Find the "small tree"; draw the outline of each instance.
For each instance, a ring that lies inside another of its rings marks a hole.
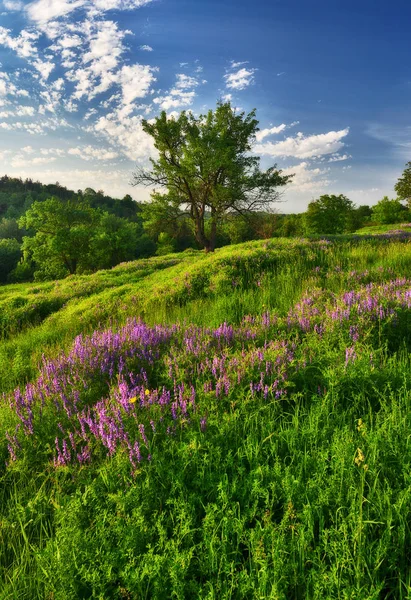
[[[215,249],[217,230],[228,213],[246,214],[253,211],[266,210],[278,197],[277,188],[286,184],[292,176],[283,176],[275,165],[266,171],[260,171],[259,158],[250,154],[258,123],[255,117],[255,109],[246,116],[244,112],[237,114],[231,104],[218,102],[216,109],[198,117],[183,111],[177,119],[167,117],[165,111],[151,123],[143,119],[142,125],[145,132],[153,137],[159,156],[157,160],[151,159],[152,170],[140,169],[134,174],[133,185],[160,186],[164,191],[152,191],[152,209],[159,219],[181,218],[182,211],[192,220],[196,239],[199,245],[208,252]],[[205,227],[207,219],[211,220],[209,230]]]
[[[354,204],[345,195],[322,195],[320,198],[309,203],[307,211],[305,214],[305,225],[308,234],[339,234],[351,230],[351,219],[354,209]]]
[[[79,265],[88,261],[91,240],[94,234],[94,226],[98,221],[99,213],[82,200],[64,201],[53,197],[43,202],[35,202],[19,221],[19,226],[28,229],[32,229],[36,232],[34,237],[24,237],[23,242],[23,248],[33,259],[38,266],[47,273],[47,277],[61,276],[65,269],[71,274],[75,273]]]
[[[99,219],[94,228],[94,234],[90,241],[89,263],[91,267],[95,269],[110,268],[121,262],[132,260],[138,256],[137,249],[137,241],[140,230],[137,224],[111,214],[103,212],[99,215]]]
[[[402,205],[400,201],[396,199],[390,199],[386,196],[378,202],[372,209],[372,217],[375,222],[382,224],[388,224],[399,223],[403,221],[407,211],[406,207]]]
[[[398,199],[406,201],[409,207],[411,207],[411,162],[408,162],[403,172],[402,177],[400,177],[394,187],[395,191],[398,195]]]

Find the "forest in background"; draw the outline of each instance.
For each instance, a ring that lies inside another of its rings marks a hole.
[[[0,179],[0,283],[9,283],[62,278],[71,273],[86,274],[103,268],[110,268],[122,262],[199,248],[189,219],[183,214],[173,222],[154,215],[149,203],[136,202],[129,194],[119,199],[89,188],[75,191],[58,184],[45,184],[29,179],[25,180],[4,175]],[[216,247],[256,240],[280,237],[299,237],[312,234],[331,234],[350,233],[371,225],[409,222],[409,209],[398,200],[383,199],[374,208],[364,205],[357,207],[344,196],[325,195],[310,203],[305,213],[287,214],[279,212],[287,203],[279,203],[273,212],[255,212],[244,217],[232,214],[227,216],[217,234]],[[32,244],[41,223],[47,220],[54,213],[53,236],[49,236],[51,243]],[[75,263],[65,265],[61,255],[75,253]],[[38,208],[35,217],[27,220],[28,211],[33,212],[33,206]],[[75,235],[70,239],[69,231],[73,232],[73,225],[77,225]],[[64,240],[58,240],[59,231]],[[73,214],[77,211],[76,218],[73,222]]]

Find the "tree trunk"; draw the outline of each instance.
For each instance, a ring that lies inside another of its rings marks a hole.
[[[216,243],[217,227],[217,217],[214,209],[212,209],[211,214],[211,226],[209,243],[209,247],[208,252],[214,252]]]
[[[202,246],[208,252],[210,251],[209,247],[210,245],[209,240],[206,238],[204,230],[204,215],[198,215],[195,219],[195,235],[196,239],[200,246]]]

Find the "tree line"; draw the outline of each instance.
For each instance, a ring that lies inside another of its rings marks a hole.
[[[133,184],[152,187],[151,202],[137,203],[128,195],[119,200],[89,188],[76,192],[58,184],[44,185],[29,179],[23,180],[6,176],[0,178],[0,282],[54,279],[77,273],[87,273],[114,266],[125,261],[195,248],[211,252],[218,246],[263,238],[299,236],[314,234],[337,234],[353,232],[368,224],[400,223],[410,220],[409,208],[411,203],[411,163],[407,164],[403,174],[395,186],[397,199],[384,198],[372,208],[365,205],[357,207],[344,195],[323,195],[309,203],[307,211],[301,214],[281,214],[273,210],[272,204],[279,200],[282,191],[292,179],[292,175],[284,175],[276,165],[261,171],[259,157],[250,154],[258,127],[255,111],[238,113],[229,103],[218,102],[216,109],[198,117],[184,111],[176,118],[167,116],[165,112],[151,122],[143,121],[143,128],[153,139],[158,152],[149,169],[140,168],[134,173]]]

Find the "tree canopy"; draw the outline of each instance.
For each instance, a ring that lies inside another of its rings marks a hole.
[[[278,188],[287,184],[291,176],[282,175],[275,165],[265,171],[259,169],[259,157],[251,155],[252,146],[258,127],[254,109],[247,115],[243,112],[237,113],[230,103],[218,102],[216,109],[198,117],[184,111],[176,118],[170,117],[164,112],[152,122],[143,119],[143,130],[153,137],[158,156],[157,160],[151,159],[151,170],[141,168],[134,175],[133,185],[160,186],[161,192],[155,188],[152,194],[152,211],[159,219],[176,220],[188,214],[193,225],[195,237],[199,245],[207,251],[214,251],[217,231],[225,217],[232,212],[245,216],[254,211],[267,210],[272,202],[278,199]]]
[[[88,203],[82,200],[70,200],[65,202],[55,197],[41,202],[34,202],[27,212],[19,219],[19,225],[28,229],[33,229],[36,233],[34,237],[25,237],[23,241],[23,250],[30,255],[37,264],[45,266],[53,264],[56,274],[64,268],[71,274],[75,273],[79,265],[87,260],[94,228],[98,220],[98,214],[96,210],[91,208]]]
[[[24,216],[20,218],[19,225],[35,232],[34,237],[23,237],[23,249],[25,256],[36,263],[36,278],[60,277],[69,274],[111,267],[121,262],[147,255],[153,253],[153,248],[147,248],[147,240],[141,235],[142,230],[140,225],[101,210],[92,208],[87,200],[82,197],[66,201],[54,197],[42,202],[34,202]]]
[[[408,162],[404,170],[402,176],[398,180],[394,187],[399,199],[407,201],[409,206],[411,203],[411,162]]]
[[[314,234],[338,234],[343,233],[352,229],[352,219],[354,212],[354,203],[342,194],[338,196],[334,195],[322,195],[320,198],[309,203],[307,211],[305,215],[305,223],[307,232]]]
[[[404,207],[398,199],[390,199],[386,196],[378,202],[372,209],[372,219],[378,223],[385,224],[401,223],[405,219],[408,212],[405,206]]]

